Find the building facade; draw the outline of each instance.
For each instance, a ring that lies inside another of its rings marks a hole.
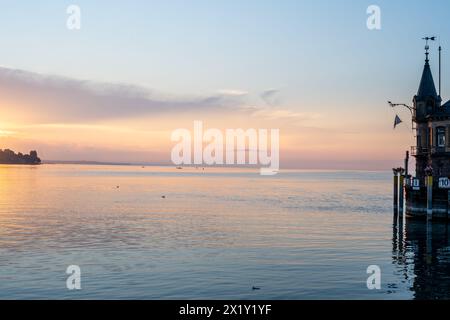
[[[450,194],[449,189],[443,188],[439,185],[439,180],[443,178],[450,178],[450,101],[443,104],[440,94],[437,92],[430,66],[429,55],[427,49],[425,64],[420,82],[419,89],[413,100],[413,122],[415,127],[416,145],[412,147],[412,154],[416,160],[416,174],[415,178],[417,182],[414,189],[411,182],[406,185],[406,206],[407,214],[411,216],[426,216],[427,212],[427,201],[426,176],[433,176],[433,211],[436,217],[443,217],[448,218],[450,211]]]
[[[432,170],[433,176],[442,177],[450,177],[450,101],[442,105],[442,100],[436,89],[427,55],[424,68],[417,95],[413,98],[414,108],[414,112],[413,121],[416,127],[416,145],[412,149],[412,154],[416,159],[416,176],[420,181],[422,186],[425,182],[426,171]]]

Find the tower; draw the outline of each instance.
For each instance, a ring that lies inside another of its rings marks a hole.
[[[450,101],[441,106],[442,100],[436,89],[430,66],[429,53],[429,47],[427,43],[426,50],[426,56],[425,63],[418,91],[413,100],[414,106],[414,113],[413,120],[416,125],[416,145],[413,149],[413,154],[416,159],[416,175],[423,184],[426,174],[426,169],[432,168],[433,175],[437,178],[442,177],[450,177]]]

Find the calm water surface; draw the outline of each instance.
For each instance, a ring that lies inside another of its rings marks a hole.
[[[399,299],[450,298],[450,252],[449,229],[447,224],[415,222],[392,224],[391,172],[339,172],[285,171],[274,177],[261,177],[256,170],[226,169],[182,169],[155,167],[52,165],[36,166],[0,166],[0,299],[50,298],[63,299]],[[80,265],[82,272],[82,291],[67,291],[65,269],[70,265]],[[382,271],[382,289],[373,291],[366,289],[368,265],[379,265]],[[253,285],[262,288],[253,292]]]

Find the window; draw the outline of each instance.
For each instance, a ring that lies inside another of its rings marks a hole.
[[[446,145],[446,136],[445,127],[438,127],[437,130],[437,146],[440,147],[445,147]]]

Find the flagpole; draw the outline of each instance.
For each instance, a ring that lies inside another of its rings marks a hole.
[[[441,54],[442,48],[443,47],[439,46],[439,96],[441,96]]]

